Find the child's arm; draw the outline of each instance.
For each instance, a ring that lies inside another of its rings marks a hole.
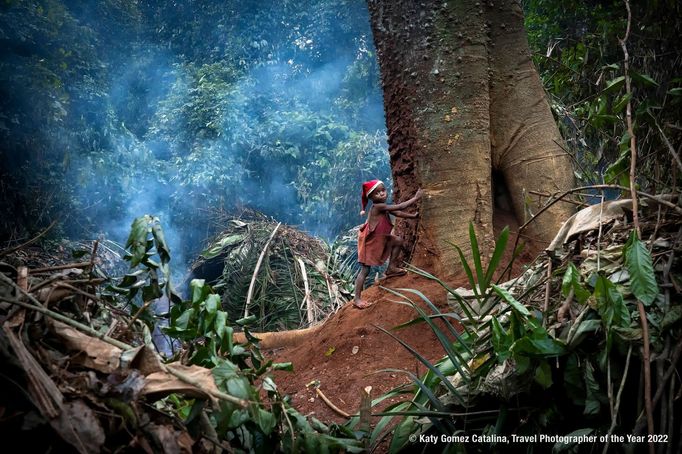
[[[376,204],[372,207],[378,211],[384,211],[395,212],[400,211],[412,205],[418,201],[422,197],[423,191],[420,189],[418,189],[415,195],[410,199],[404,202],[397,204],[392,205],[386,204]]]
[[[419,214],[418,212],[413,213],[409,213],[402,211],[394,211],[391,213],[397,217],[412,219],[418,218]]]

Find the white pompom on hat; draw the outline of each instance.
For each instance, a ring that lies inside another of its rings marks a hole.
[[[368,196],[380,185],[384,183],[380,180],[376,179],[372,180],[362,183],[362,210],[359,214],[363,217],[366,213],[366,207],[368,203]]]

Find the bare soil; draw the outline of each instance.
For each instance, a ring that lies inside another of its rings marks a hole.
[[[294,372],[276,371],[274,378],[282,392],[292,397],[292,403],[303,415],[312,415],[324,422],[346,422],[345,418],[333,411],[316,393],[317,386],[334,405],[349,414],[357,413],[360,402],[361,389],[372,385],[372,397],[377,397],[400,385],[410,384],[410,378],[403,372],[382,370],[395,369],[412,372],[419,376],[426,372],[426,368],[402,345],[377,327],[389,330],[419,316],[412,307],[396,303],[400,299],[385,288],[396,289],[404,288],[419,290],[441,311],[448,311],[447,291],[437,282],[409,273],[407,275],[376,282],[362,293],[371,306],[365,309],[357,309],[349,302],[326,321],[323,329],[313,333],[302,344],[264,352],[278,362],[293,362]],[[424,322],[393,332],[432,363],[446,355],[444,349],[431,330]],[[524,264],[531,262],[542,248],[540,243],[528,246],[515,262],[512,271],[502,279],[514,277],[523,271]],[[499,236],[500,226],[509,224],[512,231],[500,270],[509,262],[516,237],[516,222],[510,215],[497,220],[495,232]],[[461,274],[444,279],[451,288],[470,287],[466,275]],[[405,293],[429,313],[430,309],[415,294]],[[386,405],[394,403],[396,399],[386,401]]]
[[[413,308],[396,303],[400,298],[380,287],[384,286],[392,289],[405,288],[418,289],[434,304],[442,310],[447,306],[446,292],[439,283],[411,274],[383,281],[370,287],[363,292],[363,297],[372,305],[365,309],[357,309],[350,302],[328,319],[323,330],[314,334],[302,344],[269,352],[277,362],[293,362],[294,372],[277,371],[274,378],[281,390],[292,397],[292,403],[302,414],[314,416],[322,421],[344,422],[345,418],[337,414],[318,397],[313,383],[319,382],[319,388],[332,403],[349,414],[356,413],[359,407],[361,390],[367,386],[372,386],[372,396],[377,397],[399,385],[411,383],[407,375],[396,371],[382,372],[383,368],[407,370],[420,375],[426,372],[425,367],[408,351],[395,340],[377,328],[390,329],[419,316]],[[395,334],[432,362],[444,356],[444,350],[428,326],[422,323],[396,331]],[[461,278],[448,282],[456,287],[465,285],[466,279]],[[427,307],[418,297],[413,297],[423,309]],[[352,354],[355,346],[358,353]]]

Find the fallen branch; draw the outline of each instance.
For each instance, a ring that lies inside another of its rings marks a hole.
[[[0,297],[0,301],[8,302],[29,309],[37,311],[69,325],[75,328],[113,345],[125,350],[129,350],[134,347],[100,333],[94,329],[73,320],[61,314],[51,311],[40,306],[33,305],[16,300]],[[204,388],[194,380],[181,372],[167,366],[159,361],[163,371],[174,376],[180,380],[201,390],[217,399],[224,400],[237,404],[244,408],[248,407],[248,402],[225,393]],[[32,296],[28,295],[31,299],[35,300]],[[6,278],[3,274],[0,277]],[[154,352],[155,355],[159,356]]]
[[[5,275],[0,273],[0,280],[9,284],[28,298],[34,304],[29,304],[15,299],[0,297],[0,301],[6,302],[39,312],[45,315],[49,316],[83,332],[124,350],[128,350],[133,349],[133,346],[109,337],[86,325],[80,323],[70,318],[58,313],[42,307],[37,299],[20,287]],[[197,388],[218,399],[234,403],[244,408],[248,407],[249,402],[222,392],[203,388],[203,387],[190,377],[181,372],[163,364],[157,352],[153,351],[163,371],[172,375],[184,382]]]
[[[31,274],[37,274],[47,272],[60,270],[74,268],[86,268],[90,266],[90,262],[79,262],[77,263],[73,263],[53,266],[40,268],[31,269],[29,272]]]
[[[106,342],[125,350],[133,349],[133,347],[120,341],[109,337],[86,325],[80,323],[70,318],[58,313],[42,307],[32,296],[31,298],[38,304],[30,304],[19,301],[15,299],[6,298],[0,296],[0,301],[7,302],[28,309],[36,311],[60,321]]]
[[[10,254],[23,248],[29,245],[34,243],[43,236],[50,230],[52,229],[57,222],[57,220],[55,220],[46,228],[42,231],[35,237],[17,246],[0,251],[0,257]]]
[[[340,415],[346,418],[350,418],[352,416],[351,415],[335,406],[322,392],[319,388],[316,388],[316,392],[319,397],[335,412]]]

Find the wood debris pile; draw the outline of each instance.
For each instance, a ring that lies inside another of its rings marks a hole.
[[[0,384],[3,390],[0,400],[0,430],[5,441],[16,440],[27,452],[105,452],[112,447],[148,452],[213,452],[217,443],[208,435],[190,434],[185,426],[163,408],[168,404],[158,400],[172,393],[214,401],[227,397],[217,389],[210,369],[176,363],[164,364],[150,341],[149,330],[139,322],[130,327],[130,315],[100,298],[99,286],[105,282],[105,271],[120,266],[120,259],[109,256],[111,249],[95,245],[91,258],[82,262],[63,263],[63,258],[33,251],[19,250],[5,255],[0,263]]]

